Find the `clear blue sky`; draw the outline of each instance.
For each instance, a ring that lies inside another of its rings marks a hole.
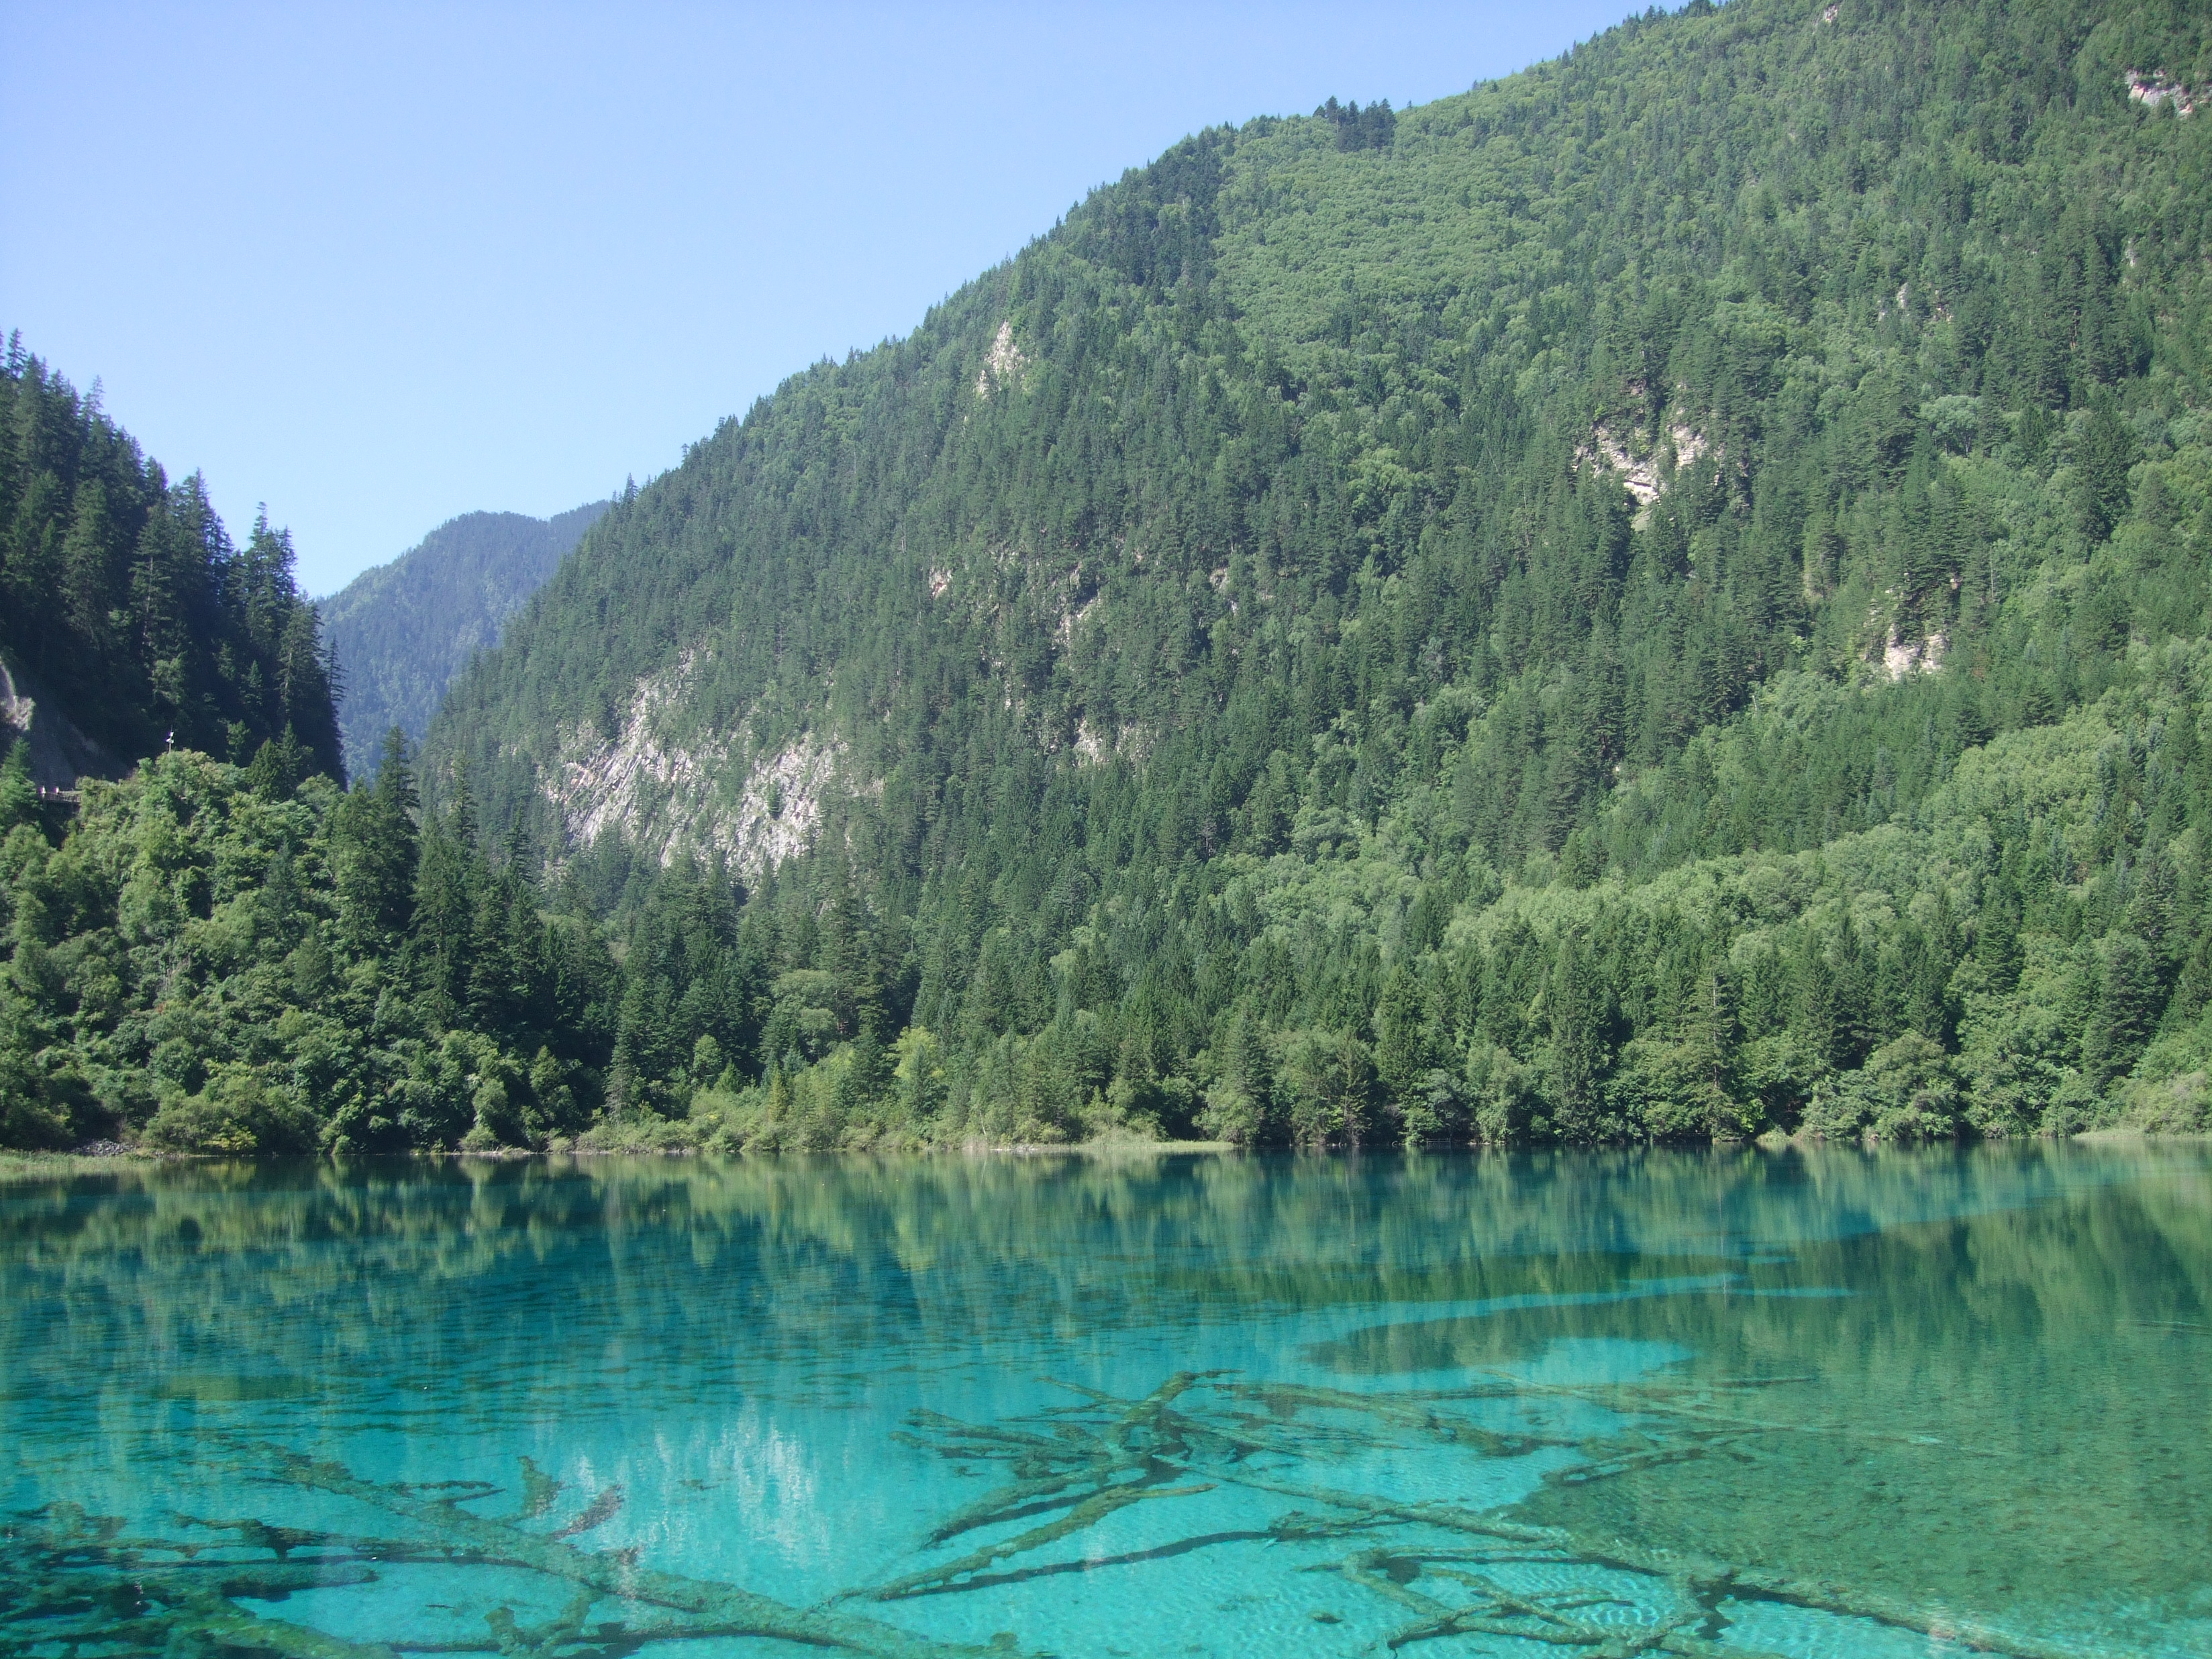
[[[1081,195],[1204,125],[1310,110],[1326,97],[1424,102],[1555,54],[1626,15],[1628,0],[1562,0],[1559,4],[968,7],[49,5],[0,0],[0,323],[82,387],[100,377],[107,410],[176,475],[200,468],[235,533],[262,503],[295,534],[305,585],[321,593],[475,507],[550,514],[667,468],[690,442],[810,362],[910,330],[930,304],[1049,227]]]

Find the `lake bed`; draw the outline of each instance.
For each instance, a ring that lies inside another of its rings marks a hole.
[[[118,1651],[159,1650],[184,1630],[304,1653],[281,1626],[374,1650],[1123,1654],[1585,1653],[2180,1655],[2212,1650],[2212,1147],[2152,1141],[1870,1152],[1853,1148],[1387,1157],[440,1161],[134,1165],[2,1182],[0,1648],[107,1634]]]

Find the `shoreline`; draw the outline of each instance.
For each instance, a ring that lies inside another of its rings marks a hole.
[[[378,1153],[216,1154],[166,1152],[111,1143],[100,1151],[0,1149],[0,1178],[52,1173],[88,1174],[123,1168],[225,1164],[376,1163],[506,1164],[568,1158],[579,1160],[652,1159],[740,1163],[768,1158],[1076,1158],[1106,1161],[1188,1156],[1297,1156],[1352,1158],[1380,1154],[1395,1156],[1507,1155],[1532,1152],[1736,1152],[1772,1154],[1814,1150],[1856,1150],[1867,1152],[1967,1150],[1977,1146],[2075,1144],[2094,1146],[2212,1142],[2212,1132],[2156,1130],[2117,1125],[2066,1134],[1894,1142],[1769,1134],[1753,1140],[1719,1139],[1700,1143],[1625,1143],[1571,1146],[1534,1144],[1251,1148],[1224,1141],[1106,1139],[1073,1143],[975,1142],[891,1149],[838,1148],[787,1152],[721,1152],[695,1148],[611,1148],[568,1146],[458,1150],[428,1149]]]

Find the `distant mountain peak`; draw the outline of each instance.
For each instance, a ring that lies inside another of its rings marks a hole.
[[[339,592],[318,603],[344,677],[339,717],[349,769],[361,775],[373,774],[384,733],[396,724],[419,743],[447,685],[477,651],[496,645],[507,622],[544,582],[611,504],[598,501],[544,520],[512,513],[476,511],[449,520],[397,559],[362,573]]]

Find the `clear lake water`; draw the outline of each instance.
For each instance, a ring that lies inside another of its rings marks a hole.
[[[2212,1146],[2148,1142],[1937,1149],[1287,1158],[1204,1155],[123,1165],[0,1182],[0,1655],[532,1653],[548,1655],[1432,1655],[2166,1656],[2212,1654]]]

